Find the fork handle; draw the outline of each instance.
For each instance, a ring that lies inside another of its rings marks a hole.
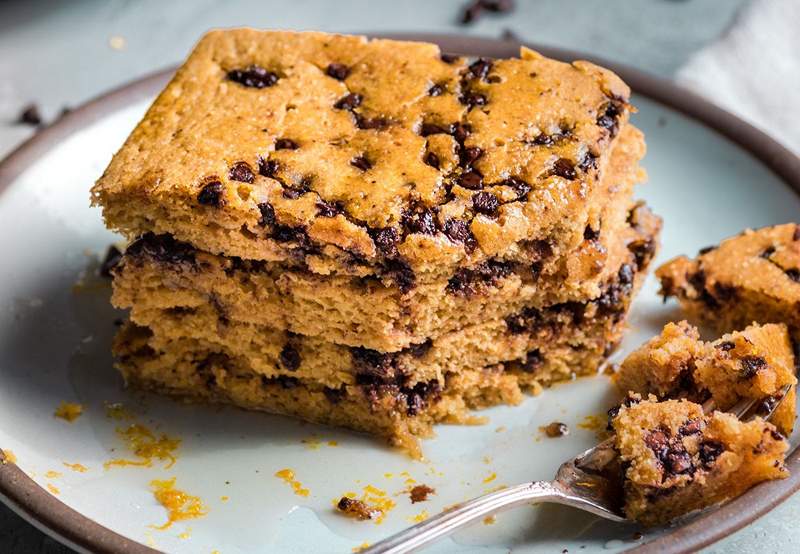
[[[542,501],[560,501],[562,494],[552,482],[538,481],[523,484],[493,492],[461,504],[457,507],[443,512],[377,543],[361,552],[364,554],[400,554],[412,552],[477,520],[501,510],[528,503],[533,500]]]

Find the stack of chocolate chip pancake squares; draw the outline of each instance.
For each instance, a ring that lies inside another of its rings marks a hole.
[[[629,124],[629,89],[617,76],[588,62],[561,63],[524,48],[519,58],[494,60],[444,55],[436,45],[317,33],[274,32],[240,29],[207,33],[140,122],[93,189],[93,203],[102,207],[107,225],[132,240],[114,272],[113,304],[131,311],[113,346],[120,370],[131,386],[201,401],[220,402],[374,433],[418,455],[417,437],[431,436],[433,423],[470,421],[470,410],[502,403],[514,404],[551,383],[595,372],[622,337],[627,310],[657,247],[660,219],[633,198],[633,186],[645,177],[638,163],[645,151],[642,133]]]

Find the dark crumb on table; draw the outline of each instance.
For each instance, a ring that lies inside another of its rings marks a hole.
[[[346,497],[342,497],[337,504],[337,509],[348,516],[360,520],[369,520],[379,516],[381,511],[370,507],[363,501]]]
[[[427,500],[429,495],[434,494],[436,490],[424,484],[414,486],[409,492],[409,495],[412,503],[422,502]]]
[[[502,40],[510,41],[514,41],[521,42],[521,39],[512,29],[506,28],[502,30],[501,37]]]
[[[461,24],[468,25],[474,22],[486,12],[496,13],[500,14],[512,12],[515,6],[514,0],[471,0],[462,10],[459,20]]]
[[[17,120],[17,124],[24,124],[34,126],[42,125],[42,119],[37,104],[28,104],[20,113]]]
[[[569,434],[569,428],[565,423],[554,421],[546,426],[540,427],[540,430],[545,433],[547,437],[552,438],[558,438]]]

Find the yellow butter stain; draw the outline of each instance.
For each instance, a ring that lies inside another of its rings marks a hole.
[[[499,433],[504,432],[508,429],[504,426],[500,426],[496,428],[495,431],[495,432]]]
[[[58,478],[62,476],[62,473],[52,470],[50,470],[45,473],[45,477],[51,479]]]
[[[390,473],[384,473],[384,477],[388,479],[392,479],[394,476],[394,474],[389,472]]]
[[[156,500],[167,510],[168,516],[167,522],[159,526],[151,525],[152,528],[159,530],[167,530],[174,522],[198,518],[207,515],[208,511],[201,499],[197,497],[175,488],[176,478],[174,478],[167,480],[154,480],[150,482],[150,486]]]
[[[227,502],[229,501],[229,497],[227,496],[223,496],[219,499],[223,502]]]
[[[118,421],[130,421],[134,419],[133,415],[121,402],[113,403],[105,402],[105,409],[106,417]]]
[[[88,471],[87,467],[79,463],[72,463],[62,462],[64,466],[75,472],[84,473]]]
[[[178,538],[184,540],[189,539],[191,536],[191,534],[187,531],[178,535]]]
[[[366,542],[363,542],[362,544],[353,548],[352,547],[352,552],[355,553],[361,552],[366,549],[370,547],[370,543]]]
[[[83,406],[80,404],[62,401],[60,405],[56,409],[54,413],[54,417],[59,418],[71,423],[78,419],[83,414]]]
[[[598,415],[586,415],[577,425],[579,428],[594,432],[598,439],[604,439],[610,436],[607,429],[608,417],[606,414],[600,414]]]
[[[181,443],[180,439],[171,438],[164,434],[157,438],[154,433],[144,426],[139,424],[132,424],[126,428],[117,428],[115,433],[124,441],[128,447],[138,459],[134,460],[126,459],[113,459],[104,464],[105,469],[117,466],[134,466],[151,467],[155,459],[167,462],[165,469],[171,468],[177,461],[175,453]]]
[[[337,447],[338,445],[338,441],[334,440],[330,440],[326,443],[331,447]]]
[[[14,452],[9,449],[3,449],[2,451],[3,457],[2,464],[8,463],[17,464],[18,459]]]
[[[57,487],[52,484],[48,483],[46,487],[53,495],[59,495],[60,491]]]
[[[485,517],[483,520],[484,525],[493,525],[496,521],[496,516],[492,515]]]
[[[496,472],[493,472],[483,479],[483,483],[489,483],[493,481],[497,478],[497,476]]]
[[[296,480],[294,472],[289,467],[276,472],[274,475],[282,480],[291,486],[295,494],[302,497],[308,497],[310,493],[309,489],[303,488],[302,483]]]

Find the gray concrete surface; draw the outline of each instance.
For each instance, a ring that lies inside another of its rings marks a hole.
[[[337,0],[294,0],[286,2],[267,0],[128,1],[124,0],[22,1],[0,0],[0,157],[34,133],[34,127],[14,124],[22,107],[35,101],[45,121],[53,120],[64,107],[75,106],[107,90],[181,60],[204,30],[214,27],[246,26],[341,31],[422,31],[460,33],[498,37],[506,28],[524,40],[585,51],[668,77],[687,60],[690,55],[721,34],[746,0],[517,0],[517,9],[509,15],[486,17],[466,28],[456,24],[464,0]],[[800,552],[800,527],[793,524],[800,516],[800,497],[796,496],[763,518],[711,548],[708,552]],[[69,552],[0,505],[0,551],[15,554],[35,552],[57,553]]]

